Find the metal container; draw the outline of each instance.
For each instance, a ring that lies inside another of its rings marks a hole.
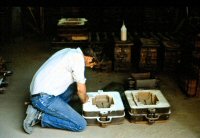
[[[86,120],[89,126],[90,125],[99,125],[103,127],[107,126],[109,124],[119,124],[123,123],[125,115],[124,106],[121,98],[119,92],[115,91],[104,92],[101,90],[97,91],[99,92],[88,92],[89,99],[88,102],[83,104],[83,111],[82,115]]]
[[[144,72],[142,73],[131,73],[131,77],[128,79],[129,83],[129,90],[132,89],[157,89],[159,86],[159,82],[158,78],[157,78],[153,76],[152,76],[150,72]]]
[[[129,106],[128,112],[131,123],[132,122],[146,121],[150,124],[152,124],[156,121],[161,120],[165,120],[169,119],[170,113],[171,115],[170,105],[166,99],[163,95],[160,90],[128,90],[124,92],[127,99]]]

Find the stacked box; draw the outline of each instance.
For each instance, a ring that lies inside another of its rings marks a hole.
[[[198,50],[200,49],[200,34],[198,34],[195,39],[195,49]]]
[[[194,51],[193,54],[193,58],[192,67],[194,71],[195,75],[196,73],[197,79],[197,83],[196,96],[199,97],[200,97],[200,52],[196,51]]]
[[[149,38],[140,38],[141,43],[140,58],[139,65],[140,69],[149,70],[157,70],[159,66],[159,62],[160,58],[159,55],[159,51],[160,45],[157,40],[151,37]]]
[[[127,41],[122,41],[118,38],[120,37],[114,33],[113,32],[114,42],[114,70],[117,71],[127,71],[131,70],[132,64],[132,55],[133,57],[132,53],[134,52],[132,52],[134,44],[133,43],[132,37],[129,33],[128,36],[128,37]]]
[[[197,90],[197,86],[198,80],[196,74],[193,72],[189,72],[191,73],[182,73],[182,75],[179,75],[179,83],[178,83],[180,87],[186,95],[192,97],[196,96]]]
[[[189,80],[185,80],[185,91],[187,92],[188,96],[196,96],[197,88],[197,79],[187,79]]]
[[[179,49],[180,46],[176,43],[172,41],[163,41],[164,49],[164,71],[169,71],[171,72],[176,71],[178,63],[180,60],[181,53]]]

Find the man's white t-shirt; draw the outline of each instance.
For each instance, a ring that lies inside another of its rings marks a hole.
[[[74,82],[82,83],[84,84],[86,80],[85,75],[85,65],[84,56],[80,48],[73,49],[71,48],[66,48],[57,52],[50,57],[39,69],[35,74],[33,78],[31,83],[30,88],[31,95],[37,94],[42,92],[47,93],[47,94],[56,96],[62,94],[68,87],[68,86]]]

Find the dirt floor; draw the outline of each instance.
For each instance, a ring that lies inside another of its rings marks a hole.
[[[97,126],[88,126],[86,130],[82,132],[73,132],[62,130],[47,128],[42,128],[39,124],[34,127],[34,132],[30,135],[25,133],[22,126],[25,117],[26,105],[23,103],[29,99],[29,88],[30,82],[35,72],[50,55],[57,50],[52,49],[48,42],[44,41],[28,39],[29,40],[20,39],[8,44],[2,43],[0,47],[0,53],[8,62],[8,69],[13,71],[12,76],[8,77],[9,84],[4,94],[0,94],[0,138],[23,138],[27,137],[54,138],[110,138],[149,138],[200,138],[200,98],[195,97],[191,98],[185,96],[179,88],[171,75],[164,73],[159,73],[160,83],[160,89],[165,97],[171,105],[171,114],[169,120],[162,122],[157,122],[151,125],[147,124],[146,122],[140,123],[130,123],[126,118],[123,123],[119,125],[109,125],[104,128]],[[105,89],[109,90],[108,85],[115,84],[111,88],[116,90],[123,91],[123,88],[120,86],[129,75],[129,73],[105,72],[97,72],[86,68],[87,86],[87,92],[95,92],[98,90]]]

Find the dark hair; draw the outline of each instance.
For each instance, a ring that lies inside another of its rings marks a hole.
[[[84,56],[88,56],[95,57],[95,54],[92,48],[87,48],[89,47],[85,48],[82,48],[82,49]]]
[[[99,63],[97,62],[99,62],[97,58],[96,54],[92,48],[88,47],[83,49],[82,49],[84,56],[88,56],[93,57],[92,63],[93,62]]]

